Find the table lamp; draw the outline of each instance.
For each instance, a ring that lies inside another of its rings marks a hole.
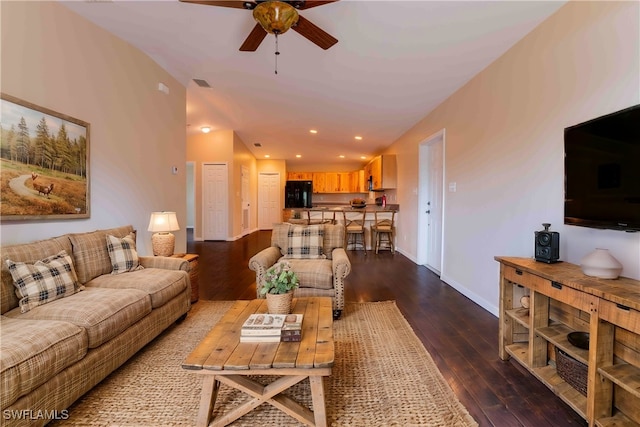
[[[175,240],[175,236],[170,232],[173,231],[180,230],[175,212],[166,212],[152,212],[148,228],[148,231],[155,232],[152,236],[152,244],[154,256],[170,256],[174,254]]]

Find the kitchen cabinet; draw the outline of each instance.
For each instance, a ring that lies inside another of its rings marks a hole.
[[[350,182],[350,172],[328,172],[324,174],[326,178],[325,185],[325,193],[347,193],[351,191]]]
[[[312,173],[310,172],[288,172],[287,175],[287,180],[312,180]]]
[[[369,175],[363,170],[348,172],[287,172],[287,180],[311,180],[313,187],[313,193],[364,193],[368,191],[367,182],[366,180]]]
[[[365,180],[364,176],[365,176],[364,170],[355,171],[351,172],[350,177],[350,191],[348,192],[355,193],[363,193],[368,191],[365,186]]]
[[[338,191],[338,173],[328,172],[324,175],[326,175],[326,179],[325,190],[326,193],[337,193]]]
[[[322,172],[312,172],[313,189],[313,193],[324,193],[328,192],[327,189],[326,173]]]
[[[585,419],[591,426],[640,425],[640,282],[632,279],[603,280],[583,275],[580,267],[566,262],[551,264],[541,263],[529,258],[495,257],[500,264],[499,356],[503,361],[512,358],[528,370]],[[557,348],[581,364],[586,373],[586,393],[582,393],[559,375],[556,353]],[[569,342],[567,334],[574,331],[589,332],[589,349],[577,348]],[[521,296],[529,296],[528,307],[523,306]]]
[[[313,185],[313,193],[343,193],[366,192],[364,182],[364,171],[357,171],[355,172],[315,172],[311,173]],[[354,173],[358,174],[354,179]]]
[[[396,155],[392,154],[385,154],[375,157],[365,168],[365,180],[371,179],[372,181],[373,190],[395,189],[397,185],[397,176]]]
[[[341,172],[337,173],[337,192],[343,193],[347,193],[351,192],[351,173],[349,172]]]

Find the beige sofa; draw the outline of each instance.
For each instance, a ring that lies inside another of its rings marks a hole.
[[[257,298],[264,298],[260,293],[260,288],[264,285],[266,271],[278,261],[285,260],[291,265],[291,269],[299,276],[299,286],[294,292],[294,297],[331,297],[333,302],[333,310],[334,318],[339,318],[344,308],[344,285],[345,277],[351,272],[351,264],[344,248],[344,226],[332,224],[302,225],[286,223],[274,224],[272,231],[271,246],[254,255],[249,261],[249,268],[256,272]],[[319,234],[320,244],[316,245],[318,250],[313,252],[314,244],[311,244],[311,249],[292,245],[299,245],[301,240],[293,236],[298,231],[313,230],[312,234]],[[309,252],[314,253],[309,257]]]
[[[117,368],[160,333],[177,320],[185,317],[190,307],[189,263],[183,259],[162,257],[139,257],[141,268],[112,275],[113,266],[107,246],[107,234],[122,242],[125,236],[135,240],[135,233],[130,225],[106,230],[65,235],[32,243],[3,247],[1,254],[1,334],[0,401],[1,405],[0,424],[5,425],[44,425],[52,419],[66,419],[70,415],[67,409],[71,404]],[[76,292],[31,308],[25,312],[16,295],[16,288],[6,260],[28,266],[63,250],[71,257],[77,278]]]

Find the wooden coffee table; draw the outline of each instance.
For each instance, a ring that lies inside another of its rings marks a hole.
[[[241,326],[251,313],[267,313],[266,300],[237,301],[184,361],[182,367],[204,376],[199,412],[197,418],[197,426],[208,426],[212,420],[213,426],[227,425],[263,403],[269,403],[302,423],[313,426],[327,426],[323,377],[331,375],[334,357],[332,302],[330,298],[314,298],[295,298],[292,312],[304,314],[302,326],[302,342],[284,342],[240,343]],[[220,417],[212,419],[212,413],[221,382],[252,396],[249,400]],[[313,412],[281,392],[309,377],[313,408]],[[277,376],[271,384],[263,385],[247,377],[251,375]]]

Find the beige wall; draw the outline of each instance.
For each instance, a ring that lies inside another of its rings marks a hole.
[[[2,92],[90,123],[90,220],[41,221],[24,223],[3,222],[1,226],[1,241],[3,245],[36,240],[67,233],[131,224],[138,230],[138,249],[141,254],[151,254],[150,234],[147,230],[150,212],[160,210],[176,210],[182,230],[176,232],[176,252],[184,252],[186,248],[186,200],[185,169],[186,89],[151,59],[130,45],[75,14],[56,2],[1,2],[1,70],[0,85]],[[157,90],[160,81],[169,87],[171,93],[167,95]],[[171,174],[172,165],[178,167],[178,175]]]
[[[228,201],[229,210],[228,215],[229,222],[228,227],[227,240],[233,240],[242,237],[242,176],[242,166],[246,166],[249,170],[250,196],[250,217],[249,231],[254,231],[257,226],[257,183],[256,160],[241,139],[237,136],[233,130],[221,130],[203,134],[192,135],[187,138],[187,159],[195,164],[195,222],[194,235],[197,240],[203,239],[202,210],[202,167],[204,163],[227,163],[229,188]]]
[[[639,2],[572,2],[567,4],[413,127],[391,146],[388,152],[397,154],[398,168],[398,201],[401,206],[402,220],[398,228],[398,244],[402,252],[415,259],[418,244],[416,232],[419,208],[416,194],[420,143],[442,129],[446,129],[444,237],[442,279],[491,311],[497,314],[498,294],[498,265],[492,258],[496,255],[533,257],[533,232],[542,229],[541,223],[549,221],[561,237],[561,259],[576,263],[596,247],[607,247],[624,265],[623,275],[640,279],[640,234],[590,229],[563,225],[563,128],[639,103],[640,6]],[[457,182],[457,192],[447,192],[449,182]]]
[[[194,162],[195,168],[195,219],[194,236],[196,240],[201,240],[203,235],[202,215],[203,211],[202,188],[203,177],[202,173],[203,163],[224,163],[228,165],[229,175],[229,183],[233,183],[232,171],[233,155],[233,130],[221,130],[211,132],[207,134],[200,134],[192,135],[187,138],[186,151],[186,155],[187,161]],[[232,219],[230,211],[229,216],[229,221],[228,236],[231,236]],[[232,206],[232,198],[233,192],[229,190],[229,206]]]

